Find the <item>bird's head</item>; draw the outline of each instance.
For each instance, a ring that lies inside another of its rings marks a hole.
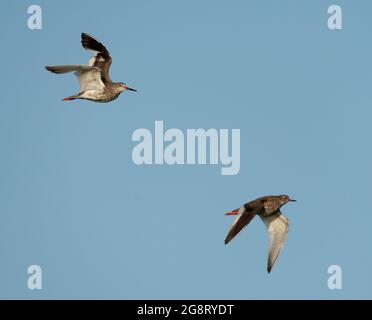
[[[119,92],[123,92],[127,90],[136,92],[138,91],[134,89],[129,87],[124,83],[123,82],[119,82],[115,84],[117,85],[117,87],[119,91]]]
[[[296,200],[292,199],[287,195],[282,195],[278,196],[278,199],[281,205],[281,206],[289,202],[296,202]]]

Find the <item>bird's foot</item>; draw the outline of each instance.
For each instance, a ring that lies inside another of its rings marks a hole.
[[[64,101],[69,101],[74,100],[77,98],[71,97],[67,97],[62,100]]]

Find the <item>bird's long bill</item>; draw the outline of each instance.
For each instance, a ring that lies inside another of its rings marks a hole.
[[[126,89],[132,91],[137,92],[137,90],[129,87],[126,87]]]
[[[287,200],[290,202],[297,202],[297,200],[291,199]]]

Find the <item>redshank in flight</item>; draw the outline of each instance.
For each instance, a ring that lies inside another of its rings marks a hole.
[[[280,208],[285,204],[292,201],[296,201],[285,195],[281,195],[277,196],[265,196],[252,201],[245,204],[239,208],[225,214],[228,215],[236,215],[238,216],[233,223],[229,232],[225,240],[225,244],[227,244],[258,214],[267,227],[269,235],[269,253],[268,258],[267,271],[270,272],[282,249],[287,236],[289,225],[289,220],[280,212]]]
[[[80,83],[80,91],[78,94],[62,99],[65,100],[85,99],[99,102],[109,102],[115,99],[123,92],[127,90],[136,91],[136,90],[129,87],[124,82],[112,82],[109,76],[109,71],[112,60],[109,52],[102,43],[93,37],[85,33],[82,33],[81,37],[82,46],[86,49],[96,52],[89,61],[88,65],[66,65],[46,66],[47,70],[57,74],[72,72],[77,76]]]

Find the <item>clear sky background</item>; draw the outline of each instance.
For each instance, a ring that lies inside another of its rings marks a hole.
[[[311,0],[293,1],[146,1],[135,1],[45,1],[6,1],[0,12],[0,32],[2,65],[0,123],[0,298],[38,299],[42,298],[165,299],[268,299],[311,298],[321,299],[372,298],[371,202],[372,160],[371,138],[372,100],[372,1]],[[138,128],[153,129],[155,120],[163,120],[165,128],[241,128],[241,170],[237,176],[221,176],[219,166],[136,166],[132,161],[132,132]],[[127,92],[108,105],[84,101],[62,102],[62,98],[78,92],[78,83],[73,75],[55,75],[43,70],[47,64],[86,63],[91,55],[80,44],[80,32],[92,33],[108,47],[113,58],[111,78],[138,89],[138,93]],[[284,193],[296,199],[297,203],[285,206],[282,211],[290,220],[291,225],[286,245],[271,274],[266,273],[267,233],[261,219],[256,219],[226,247],[223,242],[233,218],[224,213],[260,196]],[[330,31],[327,27],[327,9],[330,4],[342,5],[343,12],[343,31]],[[41,5],[43,12],[43,30],[27,29],[27,7],[32,4]],[[27,289],[27,266],[39,264],[43,271],[43,290]],[[329,290],[327,268],[334,264],[341,265],[343,273],[343,290]]]

